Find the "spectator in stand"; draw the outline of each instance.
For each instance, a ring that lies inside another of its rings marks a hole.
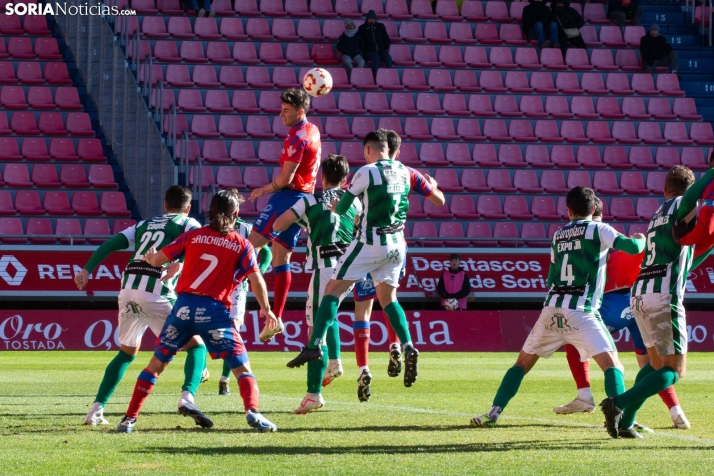
[[[450,310],[446,305],[446,300],[457,300],[458,304],[458,310],[467,310],[467,298],[471,291],[471,287],[469,277],[461,267],[460,255],[456,254],[451,254],[449,259],[450,263],[450,269],[445,270],[443,274],[439,279],[437,286],[437,292],[442,299],[441,304],[443,309]]]
[[[364,43],[364,50],[363,58],[367,61],[371,63],[371,68],[375,77],[380,66],[380,62],[384,61],[387,68],[392,68],[392,59],[388,52],[390,45],[390,39],[385,26],[381,23],[377,22],[377,16],[374,10],[369,10],[366,21],[359,27],[358,32]]]
[[[529,5],[524,8],[522,15],[523,32],[528,39],[536,39],[539,47],[549,47],[551,42],[553,42],[553,47],[559,47],[558,40],[558,25],[554,18],[551,10],[543,0],[528,0]],[[549,34],[549,43],[545,37],[546,28]]]
[[[609,0],[608,11],[608,18],[617,24],[620,28],[624,30],[626,20],[633,20],[634,25],[639,25],[643,13],[642,8],[639,4],[641,0]]]
[[[580,28],[584,27],[584,19],[574,8],[570,7],[570,3],[566,0],[554,0],[552,4],[553,19],[558,23],[558,42],[564,56],[570,42],[575,48],[587,49],[585,43],[580,33]]]
[[[665,66],[669,67],[672,73],[676,73],[679,68],[679,60],[677,52],[673,50],[671,46],[664,37],[659,35],[659,27],[657,23],[650,24],[649,33],[642,37],[640,45],[640,51],[644,69],[652,75],[657,67]]]
[[[346,70],[349,78],[354,62],[359,69],[365,67],[365,61],[361,55],[364,49],[364,42],[361,35],[357,35],[357,30],[353,20],[345,20],[345,32],[338,38],[337,49],[342,55],[341,60]]]
[[[215,17],[215,11],[211,11],[211,0],[201,0],[203,7],[199,8],[198,4],[198,0],[189,0],[188,2],[191,9],[197,12],[198,17]]]

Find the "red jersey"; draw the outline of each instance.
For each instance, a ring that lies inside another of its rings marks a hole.
[[[176,287],[177,294],[190,293],[207,295],[231,308],[231,296],[236,287],[246,276],[258,271],[258,267],[253,246],[236,231],[231,231],[228,235],[224,236],[207,226],[182,234],[172,243],[164,247],[161,251],[172,261],[184,256],[184,266]]]
[[[606,282],[604,291],[605,293],[624,288],[631,288],[639,275],[640,267],[644,258],[644,252],[634,255],[630,255],[622,251],[615,251],[609,254],[606,270]]]
[[[291,190],[307,193],[313,193],[315,188],[317,173],[320,164],[321,152],[321,148],[320,133],[318,127],[304,120],[291,127],[283,142],[283,148],[279,162],[282,169],[285,162],[294,162],[299,164],[296,170],[291,186]]]

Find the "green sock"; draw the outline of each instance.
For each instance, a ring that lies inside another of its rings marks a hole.
[[[336,318],[332,325],[327,329],[326,340],[329,355],[329,359],[332,360],[340,359],[341,353],[341,347],[339,335],[339,325]]]
[[[325,295],[320,304],[314,320],[314,325],[312,334],[308,343],[307,348],[311,349],[315,349],[322,345],[322,341],[327,329],[331,326],[335,319],[339,306],[339,300],[337,297],[330,295]]]
[[[324,358],[320,361],[312,361],[307,363],[307,393],[321,393],[322,382],[328,363],[327,359]],[[325,355],[328,351],[328,346],[324,345],[320,347]]]
[[[226,363],[224,359],[223,364],[222,372],[221,376],[228,379],[231,374],[231,370],[227,363]]]
[[[259,269],[261,274],[265,274],[272,261],[272,253],[271,248],[267,245],[265,245],[258,254],[257,260]]]
[[[615,402],[616,406],[623,409],[633,404],[644,400],[675,384],[678,380],[678,375],[676,371],[670,367],[666,366],[643,377],[640,382],[635,384],[631,389],[616,397]]]
[[[621,370],[615,367],[610,367],[604,372],[605,380],[605,392],[608,397],[615,397],[625,392],[624,376]]]
[[[646,400],[640,400],[629,405],[622,410],[624,410],[620,425],[624,428],[628,428],[633,425],[636,418],[636,415],[639,410],[644,404]],[[641,368],[636,377],[634,385],[636,385],[640,382],[647,376],[656,371],[648,362],[646,365]]]
[[[204,344],[200,344],[186,350],[187,354],[184,369],[185,380],[181,390],[188,391],[195,396],[197,389],[200,384],[203,371],[206,366],[206,359],[207,351]]]
[[[505,408],[510,401],[517,393],[521,383],[525,375],[524,368],[517,366],[512,366],[506,373],[493,400],[493,406],[497,406],[502,409]]]
[[[108,365],[96,396],[95,401],[105,406],[123,377],[129,365],[135,360],[135,356],[127,354],[123,350],[119,350],[117,354]]]
[[[408,329],[408,325],[405,313],[404,313],[403,309],[397,301],[391,303],[384,308],[384,311],[392,327],[403,345],[411,342],[411,337]]]

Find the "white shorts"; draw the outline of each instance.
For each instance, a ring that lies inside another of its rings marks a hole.
[[[148,327],[158,338],[160,334],[167,316],[172,312],[173,304],[168,298],[142,290],[122,289],[119,294],[118,302],[119,306],[118,327],[120,344],[130,347],[138,347],[145,332]]]
[[[353,241],[335,267],[332,279],[354,281],[362,281],[370,272],[375,287],[382,283],[386,283],[395,288],[399,288],[399,280],[403,262],[406,258],[406,242],[396,244],[384,245],[368,245],[358,241]]]
[[[247,299],[247,293],[242,284],[238,286],[231,297],[232,304],[230,314],[231,319],[236,319],[236,326],[239,330],[244,322],[244,318],[245,314]]]
[[[648,349],[654,347],[660,356],[671,355],[682,355],[687,353],[688,339],[685,311],[683,306],[669,294],[657,293],[631,296],[631,308],[634,315],[644,343]]]
[[[539,318],[528,337],[523,347],[524,352],[537,355],[544,358],[548,358],[564,344],[571,344],[578,350],[582,361],[604,352],[616,352],[616,348],[611,336],[599,317],[592,313],[549,306],[545,306]]]
[[[308,299],[306,305],[306,322],[309,327],[313,327],[314,317],[321,301],[327,284],[333,276],[334,268],[323,268],[318,270],[314,270],[308,289]],[[349,286],[351,287],[340,296],[338,307],[349,294],[352,290],[353,286]]]

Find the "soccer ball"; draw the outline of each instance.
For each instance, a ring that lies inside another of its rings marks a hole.
[[[451,299],[446,299],[444,303],[444,307],[448,310],[458,310],[459,308],[458,300],[454,298],[449,298]]]
[[[313,68],[305,74],[302,85],[305,90],[310,96],[319,97],[326,95],[332,90],[333,82],[331,75],[327,70],[320,68]]]

